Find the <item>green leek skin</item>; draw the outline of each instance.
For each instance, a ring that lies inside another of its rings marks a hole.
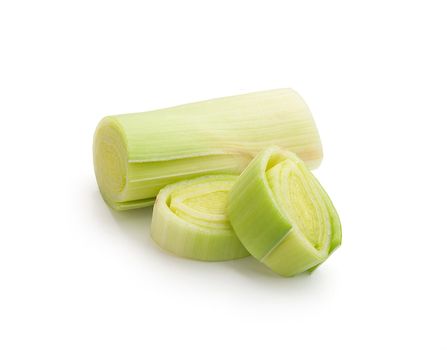
[[[317,180],[307,168],[303,161],[293,153],[277,147],[269,147],[258,155],[249,165],[240,176],[230,191],[229,198],[228,214],[232,226],[237,236],[248,251],[257,259],[277,273],[283,276],[292,276],[315,268],[327,259],[330,254],[341,244],[341,224],[337,213],[329,197]]]
[[[259,151],[271,145],[277,145],[297,154],[311,168],[315,168],[320,164],[322,157],[322,149],[319,135],[311,114],[306,104],[296,92],[290,89],[278,89],[199,102],[155,111],[106,117],[99,124],[95,132],[93,149],[95,173],[101,194],[107,203],[116,210],[124,210],[152,205],[159,191],[168,184],[205,175],[227,174],[239,175]]]
[[[230,224],[226,211],[229,191],[234,184],[237,176],[227,175],[212,175],[179,182],[163,188],[158,195],[154,207],[151,228],[151,236],[158,245],[164,249],[182,257],[205,261],[219,261],[235,259],[245,257],[249,254],[235,234]]]

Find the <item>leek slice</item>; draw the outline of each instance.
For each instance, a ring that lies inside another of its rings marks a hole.
[[[163,248],[177,255],[188,258],[207,261],[217,261],[234,259],[244,257],[249,255],[235,234],[229,222],[226,212],[229,191],[238,177],[230,175],[215,175],[200,177],[195,179],[182,181],[168,186],[161,190],[157,197],[154,207],[151,228],[152,238]]]
[[[99,124],[95,133],[93,150],[96,179],[103,197],[108,204],[118,210],[137,208],[153,204],[156,196],[160,189],[171,183],[204,175],[221,174],[239,175],[258,152],[267,147],[276,144],[298,154],[309,167],[314,168],[318,166],[322,158],[322,150],[319,135],[309,109],[299,95],[291,89],[279,89],[199,102],[156,111],[106,117]]]
[[[329,197],[317,180],[307,168],[303,161],[293,153],[276,147],[270,147],[258,155],[243,172],[230,191],[228,213],[233,228],[242,243],[252,255],[278,274],[285,276],[290,276],[313,269],[324,261],[341,243],[341,224],[337,213]]]

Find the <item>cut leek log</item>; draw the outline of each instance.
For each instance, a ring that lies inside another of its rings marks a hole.
[[[152,238],[163,248],[179,256],[194,259],[208,261],[217,261],[235,259],[250,255],[240,242],[230,225],[226,211],[229,191],[238,177],[230,175],[211,175],[183,181],[170,185],[161,190],[157,197],[154,207],[151,228]]]
[[[286,148],[295,153],[311,168],[317,167],[322,159],[322,150],[319,135],[309,109],[299,95],[291,89],[278,89],[200,102],[149,112],[106,117],[99,124],[95,133],[93,151],[96,177],[102,196],[109,205],[118,210],[137,208],[152,205],[159,190],[171,183],[204,175],[221,174],[240,174],[257,153],[268,146],[275,145]]]
[[[329,197],[316,179],[301,160],[294,153],[275,147],[270,147],[258,155],[243,172],[230,191],[228,213],[232,227],[242,243],[253,256],[265,264],[272,270],[283,276],[291,276],[314,268],[323,262],[341,243],[341,224],[337,213]]]

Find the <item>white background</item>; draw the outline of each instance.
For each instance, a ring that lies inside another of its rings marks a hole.
[[[0,1],[0,117],[1,122],[0,349],[317,349],[447,349],[446,215],[447,22],[446,1],[71,1]],[[177,258],[160,250],[149,238],[150,208],[121,213],[111,211],[100,198],[94,179],[91,150],[93,132],[98,121],[106,115],[149,110],[199,100],[280,87],[293,87],[304,97],[313,112],[323,140],[325,159],[316,174],[331,196],[343,221],[344,245],[313,275],[286,279],[274,275],[252,258],[224,263],[204,263]]]

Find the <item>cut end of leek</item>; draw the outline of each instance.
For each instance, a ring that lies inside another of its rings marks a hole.
[[[341,244],[341,224],[337,213],[327,194],[313,175],[307,168],[303,161],[294,154],[276,147],[270,147],[256,157],[238,179],[230,192],[228,211],[231,223],[238,237],[251,254],[274,271],[283,276],[291,276],[314,268],[326,260],[330,253]]]
[[[277,145],[297,154],[311,168],[318,167],[322,158],[322,148],[318,132],[308,107],[299,95],[291,89],[278,89],[199,102],[155,111],[107,117],[100,122],[95,133],[93,151],[96,177],[102,196],[109,205],[118,210],[138,208],[153,204],[158,193],[164,186],[180,181],[205,175],[226,174],[239,175],[258,152],[272,145]]]
[[[192,180],[183,181],[168,186],[161,190],[155,203],[151,228],[151,234],[155,242],[163,248],[179,256],[194,259],[208,261],[218,261],[234,259],[250,255],[242,245],[230,225],[226,210],[228,201],[228,193],[237,177],[229,175],[203,176]]]

